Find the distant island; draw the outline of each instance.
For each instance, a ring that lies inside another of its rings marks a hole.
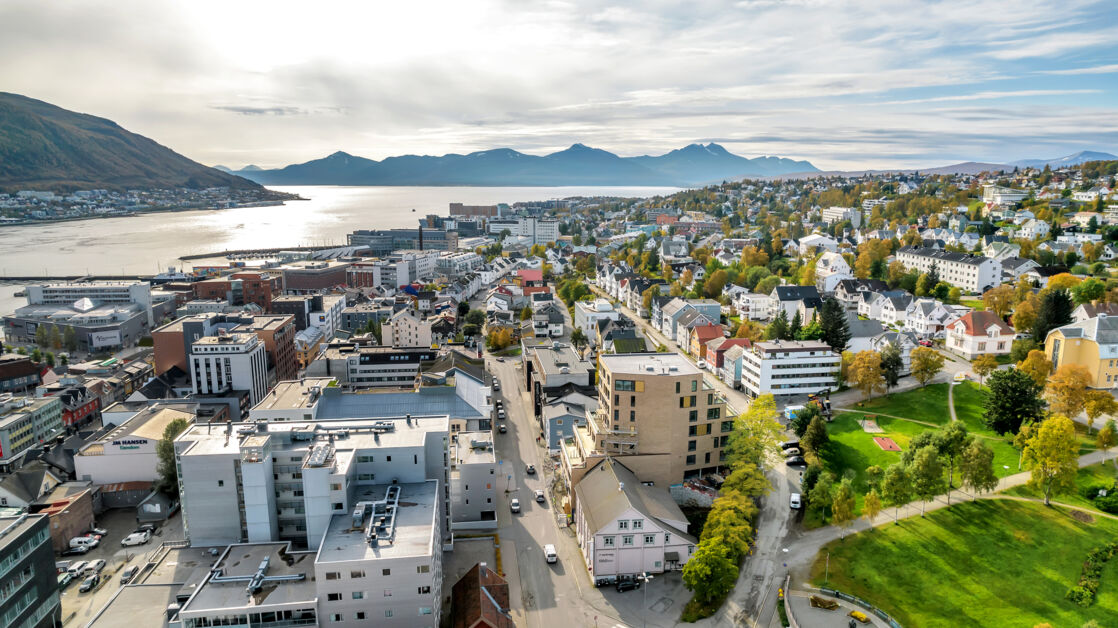
[[[812,163],[779,157],[745,158],[731,153],[717,143],[691,145],[657,156],[622,157],[607,151],[577,143],[562,151],[542,156],[532,155],[505,148],[462,154],[435,156],[403,155],[378,161],[339,152],[324,158],[270,170],[250,166],[230,173],[267,185],[309,185],[526,186],[605,185],[694,187],[725,180],[818,172]]]

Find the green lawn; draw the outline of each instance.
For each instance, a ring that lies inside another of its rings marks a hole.
[[[985,305],[981,298],[961,298],[959,302],[961,305],[969,307],[976,310],[985,310]]]
[[[1077,582],[1087,551],[1118,536],[1118,521],[1100,518],[1091,523],[1080,523],[1062,509],[1006,500],[979,500],[928,513],[927,518],[914,518],[830,543],[821,550],[812,569],[812,583],[823,587],[826,558],[829,554],[829,586],[877,604],[905,626],[935,627],[978,626],[1031,626],[1045,622],[1055,626],[1078,627],[1092,619],[1111,626],[1118,615],[1118,559],[1106,565],[1095,605],[1084,609],[1063,598],[1066,590]]]
[[[935,384],[905,392],[872,399],[858,406],[858,410],[870,414],[879,413],[942,425],[950,421],[950,415],[947,409],[948,384]]]
[[[1076,479],[1076,491],[1064,494],[1054,495],[1052,500],[1072,505],[1090,508],[1094,508],[1092,502],[1082,497],[1078,490],[1090,486],[1111,483],[1118,480],[1118,471],[1111,460],[1079,469]],[[1011,495],[1042,498],[1043,494],[1041,491],[1024,486],[1020,486],[1009,489],[1004,493]]]

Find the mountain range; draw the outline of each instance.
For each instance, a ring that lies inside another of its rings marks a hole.
[[[1065,166],[1072,166],[1091,161],[1103,161],[1118,160],[1118,156],[1109,153],[1090,151],[1082,151],[1062,157],[1053,159],[1027,159],[1010,162],[1010,166],[1039,168],[1043,168],[1047,165],[1054,169]]]
[[[260,185],[244,178],[214,169],[193,161],[143,136],[129,132],[110,120],[67,110],[48,103],[16,94],[0,92],[0,190],[14,191],[24,189],[67,191],[79,189],[102,189],[119,190],[137,188],[154,189],[228,187],[238,189],[260,189]]]
[[[377,161],[339,151],[324,158],[265,171],[251,165],[234,173],[265,185],[463,185],[508,186],[616,185],[691,186],[748,176],[773,176],[796,172],[817,172],[810,162],[776,157],[745,158],[731,153],[718,144],[692,144],[659,156],[622,157],[610,152],[576,143],[565,150],[542,156],[530,155],[506,148],[459,154],[436,156],[403,155]]]

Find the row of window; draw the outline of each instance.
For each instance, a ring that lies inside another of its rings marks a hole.
[[[352,591],[349,597],[353,600],[361,600],[368,599],[367,591]],[[327,593],[327,601],[336,602],[342,601],[344,594],[339,592]],[[429,595],[431,591],[431,586],[427,585],[417,587],[417,595]],[[383,589],[383,597],[393,597],[392,589]]]
[[[616,537],[612,536],[606,536],[602,538],[604,547],[615,547]],[[634,546],[634,535],[622,535],[622,546]],[[643,537],[644,544],[647,545],[654,544],[656,535],[654,534],[645,534]],[[665,544],[670,536],[670,533],[665,533]]]
[[[345,616],[341,613],[334,613],[330,615],[330,621],[334,623],[345,622]],[[431,607],[419,607],[418,612],[419,616],[432,615],[433,611]],[[363,611],[354,612],[354,620],[361,621],[367,620],[366,619],[367,612]],[[384,618],[391,618],[395,616],[394,610],[390,609],[386,609],[384,612]]]
[[[349,579],[360,579],[366,577],[366,572],[363,570],[350,570]],[[342,572],[325,572],[325,580],[338,580],[342,579]],[[430,565],[418,565],[415,573],[422,574],[430,573]],[[382,568],[382,576],[391,576],[391,568]]]

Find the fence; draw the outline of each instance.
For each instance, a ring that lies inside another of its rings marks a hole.
[[[893,628],[903,628],[899,623],[884,611],[869,603],[857,597],[835,590],[821,587],[820,592],[824,594],[839,598],[860,606],[868,610],[883,620]]]
[[[784,583],[783,594],[783,599],[779,601],[784,605],[785,614],[789,623],[790,628],[799,628],[799,625],[793,614],[789,599],[790,597],[790,576],[786,576]]]

